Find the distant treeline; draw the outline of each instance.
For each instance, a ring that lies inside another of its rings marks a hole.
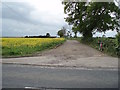
[[[115,39],[115,37],[105,37],[103,38]],[[100,37],[94,37],[97,38],[102,38]]]
[[[43,36],[39,35],[41,36],[25,36],[25,38],[56,38],[56,36]]]

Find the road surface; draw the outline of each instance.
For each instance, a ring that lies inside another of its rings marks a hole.
[[[4,58],[2,59],[2,63],[10,63],[14,64],[29,65],[45,66],[48,67],[66,67],[83,68],[100,68],[117,69],[118,67],[118,58],[113,57],[106,55],[101,52],[86,45],[82,44],[75,40],[67,40],[64,44],[56,48],[49,50],[47,50],[41,53],[39,53],[33,57],[28,57],[12,58]]]
[[[39,66],[20,65],[7,64],[3,64],[3,78],[2,84],[3,82],[3,88],[19,88],[30,87],[34,87],[41,88],[39,87],[52,88],[117,88],[118,86],[118,72],[115,70],[104,70],[106,69],[100,70],[94,70],[70,69],[61,69],[53,68],[55,69],[47,68],[42,68]]]

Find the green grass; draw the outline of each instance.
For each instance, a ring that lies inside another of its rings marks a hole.
[[[49,43],[45,43],[40,46],[41,45],[37,45],[33,47],[25,45],[20,46],[16,47],[9,47],[11,48],[6,47],[2,47],[2,57],[15,57],[26,56],[30,56],[34,55],[38,52],[39,52],[53,48],[62,44],[66,41],[65,40],[61,41],[63,40]]]

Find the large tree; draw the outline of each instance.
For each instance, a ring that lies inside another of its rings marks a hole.
[[[64,6],[64,11],[66,15],[67,13],[68,17],[65,18],[67,23],[71,25],[76,29],[74,29],[72,30],[77,30],[82,34],[85,39],[88,38],[92,37],[94,31],[95,32],[104,32],[108,30],[119,30],[119,26],[120,27],[118,22],[120,17],[120,9],[116,6],[114,2],[88,2],[90,3],[86,2],[63,2]]]

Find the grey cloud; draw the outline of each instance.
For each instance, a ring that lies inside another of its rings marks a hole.
[[[20,22],[18,22],[14,20],[8,19],[4,19],[4,21],[2,23],[2,36],[19,36],[34,35],[44,35],[48,32],[52,35],[56,35],[57,33],[57,32],[61,26],[56,26],[58,27],[54,26],[55,27],[51,26],[48,26],[50,27],[43,25],[45,26],[41,25],[36,25],[28,23],[27,24]]]
[[[46,13],[40,12],[38,16],[40,15],[40,18],[36,19],[38,20],[34,20],[30,15],[32,11],[33,13],[35,9],[33,7],[26,3],[10,2],[4,2],[2,5],[2,36],[17,36],[34,35],[45,35],[47,31],[48,32],[52,35],[56,35],[58,30],[65,24],[63,20],[61,18],[57,20],[52,20],[53,16],[51,16],[47,15],[48,21],[46,18],[42,18],[46,15],[44,14]]]
[[[30,12],[31,12],[35,9],[33,8],[29,5],[25,3],[11,2],[5,2],[3,3],[2,4],[2,19],[5,19],[3,18],[8,19],[12,19],[18,21],[20,21],[26,23],[26,22],[29,23],[35,23],[35,21],[32,21],[29,16]]]
[[[39,17],[42,17],[37,19],[37,20],[32,19],[31,15],[30,17],[31,12],[34,12],[35,10],[35,8],[34,8],[30,5],[28,3],[18,2],[4,2],[2,5],[2,19],[10,19],[15,20],[19,22],[19,21],[24,23],[28,23],[35,24],[36,26],[36,24],[40,25],[44,25],[51,26],[52,25],[53,27],[56,23],[56,25],[59,24],[63,23],[63,21],[57,21],[60,23],[53,22],[58,20],[51,20],[51,21],[48,19],[52,19],[50,18],[55,16],[50,15],[46,12],[47,13],[43,12],[40,12]],[[47,16],[46,18],[44,17]],[[48,18],[47,20],[45,19]]]

